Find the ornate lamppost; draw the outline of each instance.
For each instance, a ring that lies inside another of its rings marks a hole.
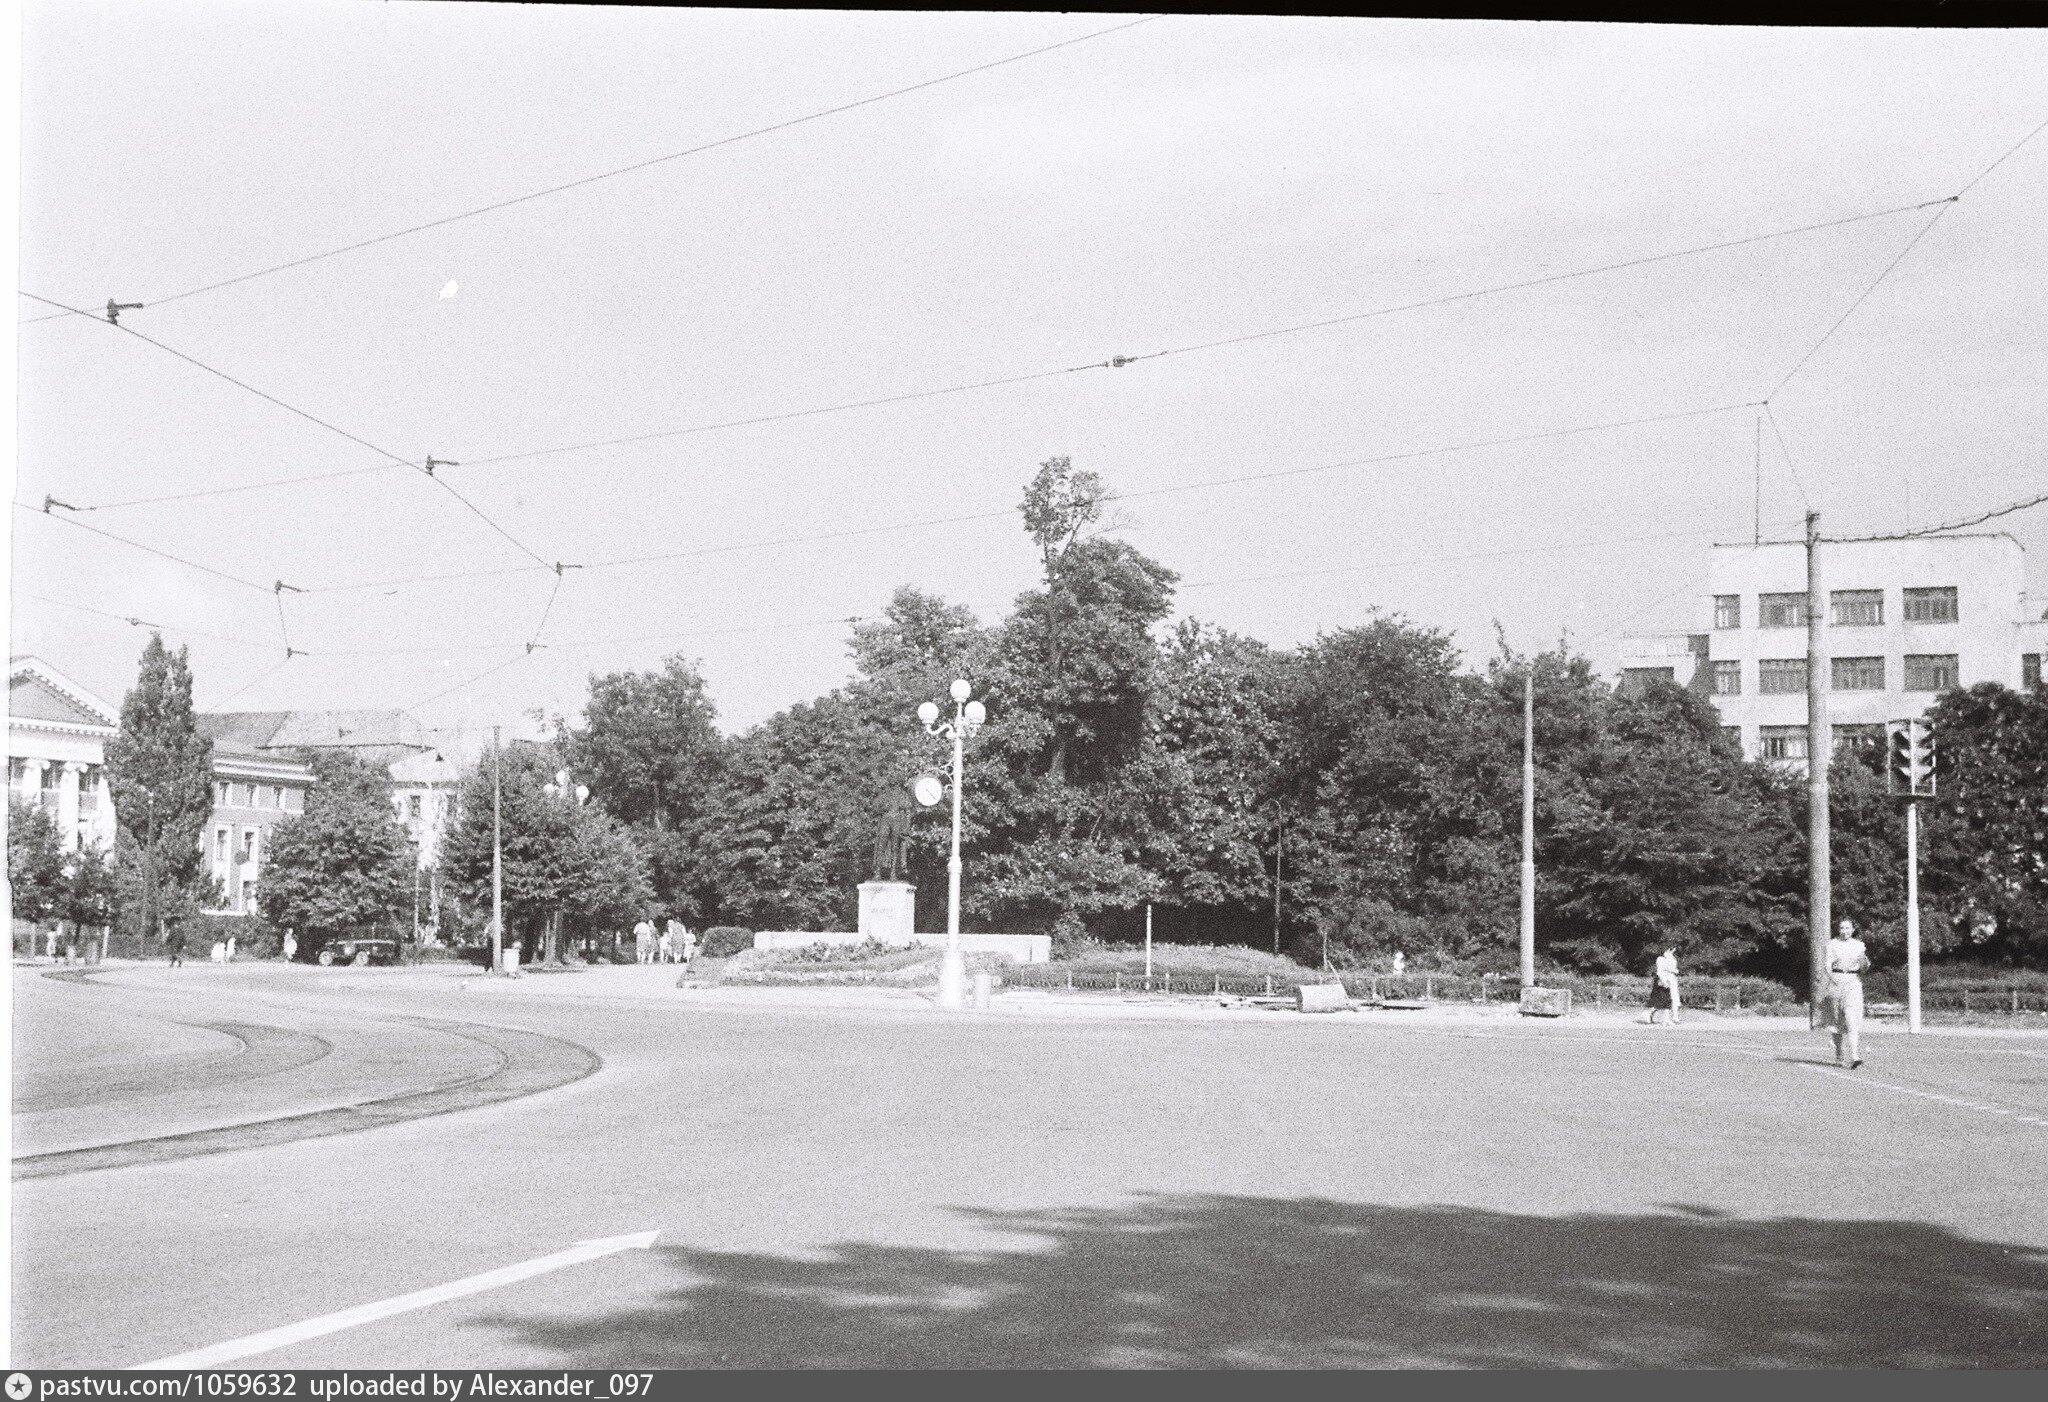
[[[937,1005],[942,1008],[958,1009],[965,1005],[965,966],[959,947],[961,871],[961,810],[964,742],[987,720],[984,704],[972,700],[969,682],[955,679],[948,690],[956,708],[952,720],[942,721],[939,704],[930,701],[920,704],[917,715],[930,735],[949,739],[952,747],[952,834],[949,866],[948,941],[941,961]],[[916,785],[916,796],[926,807],[937,803],[942,795],[942,787],[927,776]]]

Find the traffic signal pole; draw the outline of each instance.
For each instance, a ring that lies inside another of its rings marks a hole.
[[[1907,967],[1907,1029],[1910,1034],[1921,1031],[1921,950],[1918,891],[1918,841],[1917,800],[1909,800],[1906,812],[1906,864],[1907,894],[1906,917]]]
[[[1819,562],[1818,512],[1806,514],[1807,620],[1807,734],[1809,889],[1808,915],[1810,1027],[1820,1028],[1828,989],[1827,949],[1831,910],[1831,886],[1828,770],[1831,752],[1826,711],[1827,655],[1824,635],[1825,605]]]

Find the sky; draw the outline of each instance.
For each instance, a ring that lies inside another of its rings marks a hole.
[[[575,715],[591,675],[695,659],[730,730],[843,682],[849,626],[910,583],[998,620],[1038,572],[1014,506],[1039,462],[1064,453],[1125,495],[1123,536],[1182,575],[1175,611],[1288,647],[1386,610],[1453,633],[1470,660],[1569,641],[1608,668],[1620,633],[1696,626],[1709,543],[1795,533],[1811,508],[1828,534],[1892,531],[1980,513],[2048,486],[2048,132],[2048,34],[1293,18],[674,10],[500,4],[65,2],[23,8],[19,289],[76,308],[142,302],[115,327],[22,297],[10,569],[11,642],[118,704],[152,624],[190,648],[201,709],[408,707],[464,750],[496,723],[530,734],[534,710]],[[713,148],[209,291],[207,285],[716,141]],[[2048,507],[2001,522],[2027,547],[2030,592],[2048,596]],[[1741,240],[1746,244],[1488,295],[1458,295]],[[1065,46],[878,101],[862,101],[1053,45]]]

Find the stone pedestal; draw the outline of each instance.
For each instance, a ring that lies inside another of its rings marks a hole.
[[[858,935],[864,940],[870,939],[890,945],[907,946],[915,942],[914,926],[915,886],[906,882],[870,881],[859,885]]]

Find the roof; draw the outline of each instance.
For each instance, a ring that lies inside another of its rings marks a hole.
[[[373,762],[385,764],[431,747],[419,722],[402,710],[340,710],[332,711],[270,711],[201,714],[197,719],[200,731],[216,741],[246,747],[250,751],[289,751],[305,748],[350,750]]]
[[[24,655],[10,659],[8,714],[11,722],[81,728],[93,731],[118,731],[119,712],[112,706],[39,659]]]

